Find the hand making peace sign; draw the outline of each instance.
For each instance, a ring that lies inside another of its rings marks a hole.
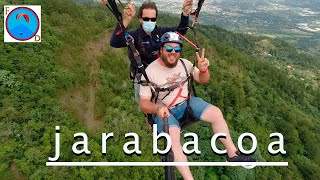
[[[203,48],[202,50],[201,57],[200,57],[198,52],[196,52],[196,59],[197,57],[198,64],[197,66],[200,71],[205,71],[209,68],[208,67],[210,64],[207,58],[205,58],[205,49]]]

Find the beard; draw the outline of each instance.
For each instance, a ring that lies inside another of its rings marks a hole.
[[[161,58],[164,63],[168,68],[172,68],[176,67],[177,64],[180,57],[180,54],[176,53],[176,55],[170,55],[175,57],[175,61],[173,63],[169,62],[168,58],[171,58],[167,56],[165,56],[162,54],[161,53]]]

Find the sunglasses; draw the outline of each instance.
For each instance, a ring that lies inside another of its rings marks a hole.
[[[157,18],[152,18],[146,17],[142,17],[143,21],[149,21],[152,20],[150,21],[155,22]]]
[[[173,49],[176,53],[178,53],[182,51],[182,47],[180,46],[173,47],[169,45],[167,46],[165,46],[167,52],[172,52]]]

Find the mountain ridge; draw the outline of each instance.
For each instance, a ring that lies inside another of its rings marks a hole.
[[[275,0],[261,1],[257,0],[253,1],[234,1],[219,0],[215,1],[205,1],[199,18],[199,23],[210,25],[216,25],[227,29],[236,32],[248,33],[258,35],[264,35],[272,37],[279,37],[295,46],[301,51],[308,52],[316,56],[320,54],[320,3],[316,1],[283,1]],[[173,14],[180,14],[183,1],[179,0],[170,0],[168,1],[155,1],[160,11]],[[144,1],[142,0],[138,0],[134,2],[138,7]],[[195,10],[197,3],[195,0],[194,5]]]

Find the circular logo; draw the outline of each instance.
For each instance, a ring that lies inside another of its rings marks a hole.
[[[39,29],[39,25],[40,25],[39,19],[37,15],[32,9],[25,7],[19,7],[17,8],[12,10],[8,15],[6,19],[6,25],[7,31],[12,38],[22,41],[30,39],[36,35]]]

